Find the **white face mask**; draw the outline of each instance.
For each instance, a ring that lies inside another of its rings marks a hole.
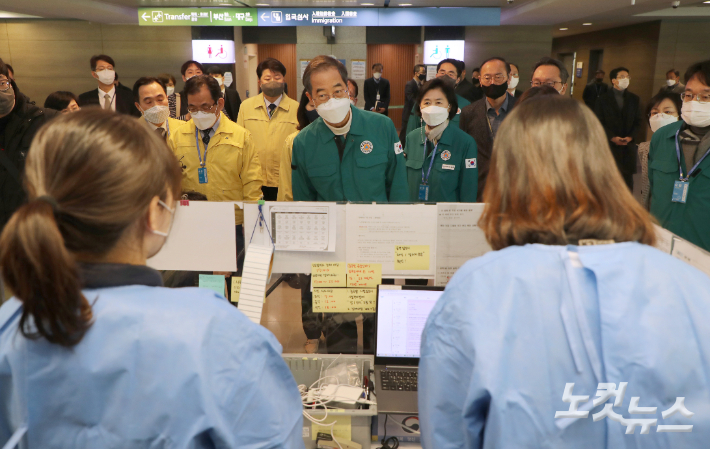
[[[668,80],[667,81],[667,85],[670,87],[675,85],[676,84],[676,80],[670,79]]]
[[[115,80],[115,71],[113,70],[106,69],[96,73],[100,82],[104,84],[113,84]]]
[[[511,77],[510,78],[508,82],[508,90],[514,90],[517,86],[519,82],[519,77],[513,77],[515,76]]]
[[[350,111],[351,103],[348,97],[340,98],[341,99],[332,98],[327,102],[315,107],[320,117],[327,122],[331,124],[338,124],[344,121]]]
[[[373,78],[378,79],[380,79],[382,75],[382,73],[378,72],[373,74]]]
[[[700,103],[696,101],[683,102],[681,114],[682,118],[688,125],[700,128],[702,128],[710,126],[710,103]]]
[[[619,79],[618,81],[618,85],[619,89],[624,90],[628,88],[630,83],[630,80],[627,78],[623,79]]]
[[[430,127],[434,127],[439,125],[444,122],[448,118],[449,114],[449,109],[437,106],[430,106],[421,110],[422,117],[426,124]]]
[[[220,87],[223,86],[224,80],[222,77],[215,77],[215,78],[220,86]]]
[[[217,117],[215,113],[203,112],[204,111],[199,111],[195,113],[191,113],[191,117],[197,128],[201,130],[206,130],[212,127],[217,121]]]
[[[163,232],[155,230],[151,230],[152,233],[161,236],[168,238],[169,233],[172,226],[172,217],[171,219],[171,223],[168,229],[168,232]],[[170,213],[173,217],[176,209],[171,209],[168,205],[161,200],[159,200],[158,203],[160,205],[170,212]]]
[[[169,96],[174,94],[175,88],[174,86],[168,86],[166,90],[167,90],[167,95]]]
[[[142,111],[146,120],[151,123],[155,125],[159,125],[165,122],[169,114],[169,106],[157,105],[144,111]]]
[[[663,113],[659,113],[649,119],[649,123],[651,128],[654,133],[660,128],[672,123],[678,121],[678,117],[677,117]]]

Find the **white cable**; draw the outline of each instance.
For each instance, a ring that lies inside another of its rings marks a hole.
[[[387,415],[391,417],[393,421],[393,422],[398,425],[404,429],[409,431],[416,435],[420,435],[422,433],[421,432],[416,430],[401,423],[400,423],[395,419],[390,416],[392,415]]]

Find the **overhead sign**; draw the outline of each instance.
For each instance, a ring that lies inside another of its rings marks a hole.
[[[465,41],[461,40],[452,40],[448,41],[434,40],[424,41],[424,64],[430,64],[435,65],[445,59],[455,59],[463,61],[464,59],[464,55]]]
[[[144,26],[257,26],[257,9],[253,8],[172,8],[168,7],[164,8],[157,7],[155,8],[138,8],[139,25]]]
[[[230,64],[235,63],[235,58],[234,41],[230,40],[192,40],[192,44],[193,54],[192,59],[203,64]]]
[[[236,8],[223,7],[187,8],[157,7],[155,8],[138,8],[139,25],[146,26],[364,26],[499,26],[501,9],[496,7],[462,7],[390,8]]]

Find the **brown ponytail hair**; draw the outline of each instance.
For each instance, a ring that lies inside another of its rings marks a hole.
[[[176,159],[163,140],[134,118],[94,108],[58,117],[38,132],[29,151],[25,167],[25,181],[29,202],[17,210],[0,236],[0,269],[7,286],[23,304],[19,330],[28,338],[35,339],[43,337],[50,342],[69,347],[79,343],[93,322],[91,306],[81,291],[81,281],[76,262],[77,255],[99,259],[114,248],[124,237],[141,238],[147,226],[146,214],[151,200],[156,196],[167,202],[169,191],[176,200],[181,190],[181,172]]]

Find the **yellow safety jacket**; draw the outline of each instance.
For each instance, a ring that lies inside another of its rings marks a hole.
[[[187,122],[169,117],[167,119],[167,126],[169,134],[168,135],[168,143],[171,136],[180,128],[187,123]],[[142,116],[136,120],[138,120],[146,126],[149,130],[154,131],[155,128],[151,126],[151,124],[145,120],[146,119]]]
[[[284,142],[289,135],[296,131],[298,126],[297,111],[300,103],[284,95],[270,120],[263,93],[247,99],[241,105],[236,123],[245,128],[252,134],[262,166],[262,177],[264,181],[263,185],[269,187],[277,187],[279,182],[280,159]]]
[[[205,152],[201,131],[196,141],[196,127],[192,120],[187,122],[175,132],[171,132],[170,145],[182,167],[183,177],[182,191],[195,191],[206,195],[209,201],[255,201],[261,199],[262,171],[258,156],[250,132],[230,120],[222,113],[218,126],[208,145],[206,156],[207,183],[199,183],[198,170],[201,166],[198,154],[198,144],[201,157],[205,160]],[[243,224],[243,211],[235,208],[235,225]]]
[[[277,201],[293,201],[292,180],[292,170],[291,166],[293,145],[294,138],[298,135],[298,131],[289,136],[287,138],[282,151],[281,158],[281,163],[279,175],[279,186],[277,198]]]

